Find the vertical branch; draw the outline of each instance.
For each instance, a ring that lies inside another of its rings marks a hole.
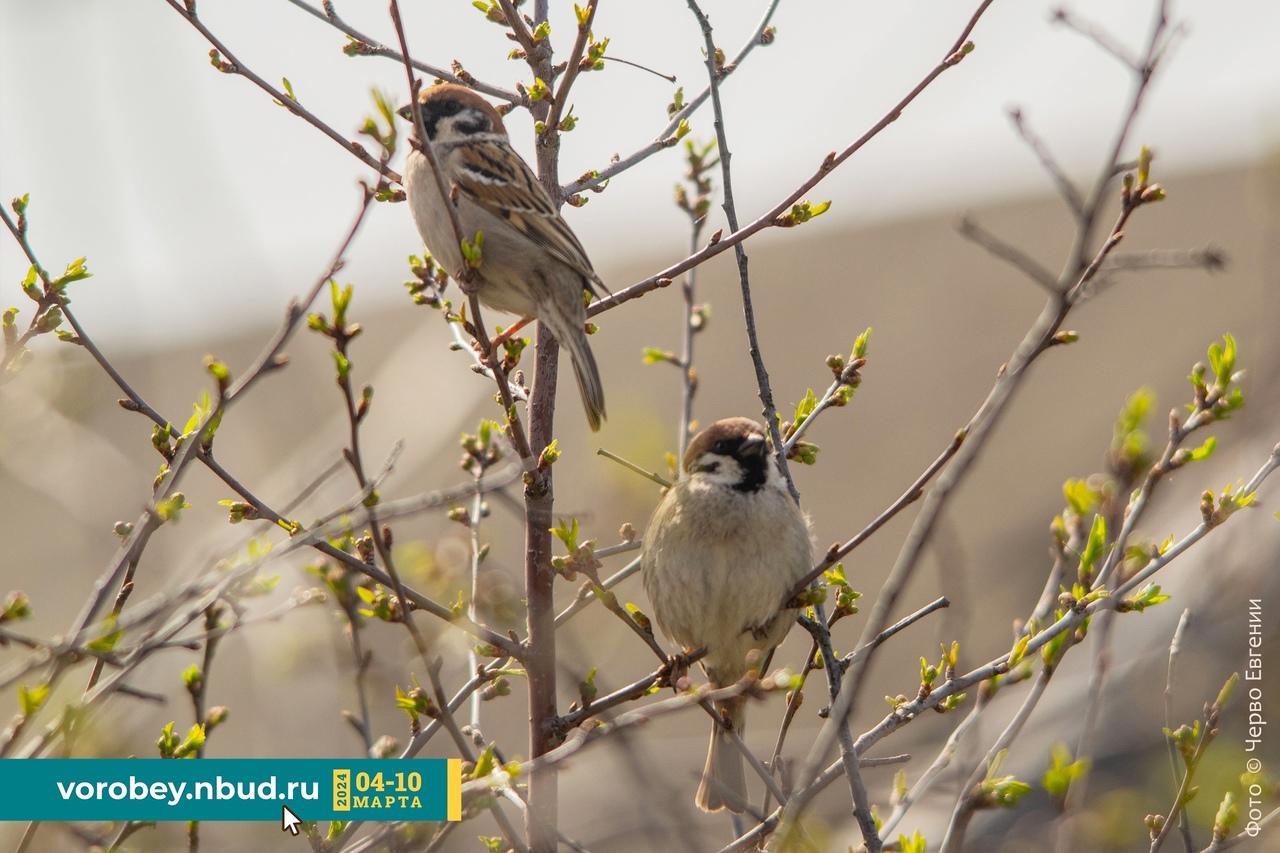
[[[749,350],[755,371],[765,425],[771,437],[775,455],[783,472],[793,498],[798,501],[799,494],[791,478],[776,417],[777,412],[772,395],[768,373],[760,350],[750,286],[748,260],[743,244],[739,241],[733,245],[738,266],[744,316],[749,344]],[[728,146],[718,83],[729,67],[717,62],[717,54],[709,20],[694,0],[688,0],[688,5],[700,24],[707,50],[706,64],[709,76],[724,193],[723,207],[731,233],[738,232],[739,226],[734,200],[730,162],[732,154]]]
[[[524,660],[529,688],[530,757],[536,759],[556,746],[553,725],[556,718],[556,639],[551,537],[554,497],[550,466],[525,481],[525,589],[528,633]],[[537,459],[553,439],[559,347],[547,325],[538,323],[535,369],[529,404],[529,447]],[[555,764],[543,764],[530,773],[526,815],[526,837],[532,853],[554,853],[558,845],[558,785]],[[558,207],[563,198],[558,177],[559,127],[548,121],[552,108],[544,98],[531,106],[535,120],[543,122],[544,131],[535,138],[538,177]],[[510,0],[499,0],[514,35],[521,45],[534,76],[550,84],[555,79],[550,38],[534,43],[528,28]],[[548,20],[548,0],[534,0],[534,28]],[[558,115],[569,90],[566,84],[553,93]],[[572,75],[566,75],[565,84],[572,83]]]
[[[760,348],[751,294],[748,261],[743,245],[740,241],[734,247],[738,268],[745,324],[766,426],[772,439],[773,448],[793,499],[799,502],[799,495],[787,466],[785,446],[780,433],[768,374]],[[717,54],[710,22],[695,0],[687,0],[690,9],[697,19],[703,34],[724,193],[723,207],[731,232],[738,232],[739,226],[733,196],[731,158],[719,89],[719,81],[728,70],[723,64],[723,54]],[[838,733],[844,767],[854,806],[854,812],[869,853],[879,853],[881,845],[870,809],[869,797],[861,778],[852,735],[846,720],[840,720]],[[823,658],[832,705],[839,694],[842,669],[834,655],[824,610],[820,604],[815,606],[815,641]]]
[[[1175,729],[1173,711],[1174,688],[1177,663],[1181,652],[1184,636],[1192,616],[1191,609],[1187,608],[1182,613],[1170,643],[1166,684],[1164,695],[1165,727],[1171,731]],[[1194,850],[1185,807],[1178,810],[1178,825],[1186,850]],[[1166,738],[1170,761],[1172,779],[1178,779],[1178,756],[1177,747],[1173,740]],[[1074,784],[1069,792],[1069,796],[1077,791]],[[1088,776],[1079,780],[1081,789]]]
[[[1168,0],[1159,0],[1156,5],[1156,14],[1146,53],[1141,62],[1136,65],[1122,59],[1136,75],[1137,81],[1128,109],[1118,129],[1110,151],[1109,164],[1121,163],[1121,155],[1162,52],[1162,40],[1168,25]],[[1070,257],[1074,259],[1075,266],[1083,267],[1087,262],[1088,248],[1092,241],[1099,211],[1108,189],[1117,176],[1115,167],[1100,171],[1086,199]]]
[[[678,361],[672,361],[682,371],[682,404],[678,440],[677,466],[684,456],[691,436],[693,397],[697,389],[697,376],[694,364],[694,338],[705,326],[707,315],[706,309],[697,307],[695,299],[698,266],[686,272],[682,288],[684,300],[684,318],[682,352]],[[697,252],[711,202],[712,182],[708,174],[720,161],[710,154],[717,147],[714,141],[701,147],[686,141],[688,171],[685,176],[690,187],[677,183],[675,194],[676,205],[688,216],[690,224],[690,254]],[[717,241],[721,232],[717,232],[711,239]]]
[[[479,527],[484,508],[483,493],[480,480],[484,471],[483,467],[478,466],[476,473],[476,490],[470,514],[471,578],[471,586],[468,607],[469,616],[474,623],[478,617],[477,607],[481,554],[481,545],[479,537]],[[479,729],[481,724],[481,713],[482,697],[478,692],[472,694],[470,708],[469,722],[472,727]],[[468,672],[476,673],[480,665],[479,657],[473,643],[468,651]]]
[[[540,480],[530,480],[525,489],[525,579],[528,629],[525,665],[529,687],[530,755],[535,759],[555,748],[553,725],[556,715],[556,642],[551,530],[554,525],[552,472],[548,466]],[[555,384],[558,352],[555,340],[548,327],[539,322],[537,337],[537,355],[533,390],[531,395],[530,442],[534,454],[541,454],[551,441],[555,406]],[[553,853],[557,845],[557,779],[555,766],[550,764],[534,770],[530,775],[526,819],[527,839],[532,853]]]
[[[695,369],[693,365],[696,315],[696,284],[697,266],[687,272],[682,286],[685,308],[682,351],[679,364],[682,378],[682,399],[676,462],[678,468],[686,452],[691,435],[693,399],[697,382]],[[690,254],[697,251],[700,233],[705,222],[704,218],[693,220],[690,237]]]
[[[994,387],[962,432],[965,440],[928,494],[864,627],[863,641],[881,630],[907,585],[946,506],[978,457],[1024,380],[1032,363],[1052,345],[1063,321],[1078,300],[1083,288],[1096,274],[1123,236],[1123,229],[1131,213],[1144,202],[1160,198],[1145,183],[1145,175],[1135,196],[1127,190],[1122,194],[1121,212],[1107,237],[1087,261],[1092,232],[1109,188],[1119,172],[1120,155],[1162,50],[1166,0],[1159,0],[1157,20],[1126,111],[1122,115],[1116,139],[1078,221],[1069,256],[1043,309],[1006,364],[1001,367]],[[847,682],[817,738],[796,783],[800,789],[806,788],[817,776],[838,736],[839,722],[849,717],[860,694],[871,655],[853,663],[845,677]],[[811,794],[799,789],[785,808],[781,833],[784,837]],[[992,0],[985,0],[970,23],[971,27]]]

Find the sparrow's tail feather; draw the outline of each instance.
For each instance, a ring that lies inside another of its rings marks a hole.
[[[606,416],[604,393],[598,369],[584,330],[580,327],[561,335],[559,329],[553,329],[559,342],[568,350],[590,427],[593,432],[599,430]]]
[[[569,354],[589,424],[593,432],[598,431],[606,416],[603,388],[596,363],[588,342],[585,326],[586,317],[582,302],[579,300],[573,303],[577,316],[564,306],[540,305],[537,315],[543,323],[547,324],[557,341]]]
[[[716,722],[713,729],[708,755],[701,782],[696,795],[696,805],[703,811],[712,812],[725,809],[741,815],[749,802],[742,754],[722,725]],[[745,717],[745,697],[737,697],[715,703],[716,710],[727,714],[735,731],[742,734]]]

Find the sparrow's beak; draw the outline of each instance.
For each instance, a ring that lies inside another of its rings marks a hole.
[[[742,439],[739,448],[739,453],[743,455],[754,455],[761,456],[765,454],[766,450],[766,438],[761,435],[752,433]]]
[[[398,115],[407,121],[412,122],[413,120],[412,104],[406,104],[397,110]]]

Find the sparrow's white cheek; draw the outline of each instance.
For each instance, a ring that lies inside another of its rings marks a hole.
[[[738,462],[730,457],[708,453],[703,456],[699,463],[701,469],[697,476],[704,483],[731,488],[736,486],[743,480],[743,472]]]

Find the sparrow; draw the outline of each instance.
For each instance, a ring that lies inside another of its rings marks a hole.
[[[656,507],[643,540],[642,575],[657,626],[687,652],[706,648],[700,663],[713,688],[735,685],[750,669],[760,673],[797,618],[797,610],[782,606],[789,590],[812,569],[812,541],[808,521],[789,493],[781,468],[770,449],[764,429],[752,419],[738,417],[718,421],[694,436],[683,460],[681,474]],[[741,734],[745,728],[745,695],[714,703],[722,719],[714,725],[708,755],[695,802],[704,811],[728,810],[742,814],[748,802],[743,758],[724,725]]]
[[[598,430],[607,413],[598,369],[587,340],[584,290],[600,295],[606,291],[581,245],[531,168],[512,147],[499,113],[489,102],[469,89],[450,83],[421,90],[418,98],[424,129],[434,148],[450,197],[442,197],[429,160],[415,138],[404,167],[403,184],[416,228],[433,257],[452,275],[464,268],[464,258],[449,213],[450,204],[456,207],[463,238],[474,243],[478,232],[484,233],[481,262],[475,273],[479,299],[487,307],[544,323],[570,356],[591,429]],[[404,106],[398,114],[412,122],[412,106]]]

